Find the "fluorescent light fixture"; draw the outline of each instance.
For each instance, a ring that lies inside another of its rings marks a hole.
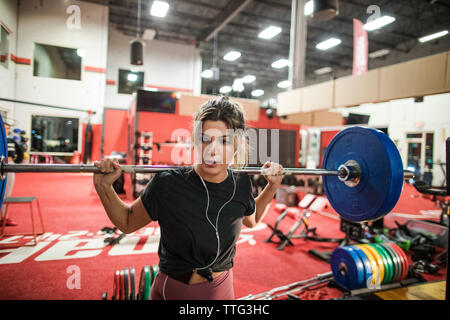
[[[210,69],[206,69],[208,70],[204,70],[201,74],[201,77],[206,78],[208,79],[213,77],[213,71]]]
[[[395,21],[396,20],[394,17],[388,16],[383,16],[368,23],[367,23],[363,26],[365,30],[370,31],[376,30],[381,28]]]
[[[168,3],[164,1],[153,1],[153,4],[151,8],[151,12],[150,12],[152,16],[161,17],[165,17],[168,11],[169,7],[170,7]]]
[[[233,91],[237,92],[241,92],[245,90],[245,87],[244,87],[242,79],[235,79],[233,82],[233,83],[232,87]]]
[[[433,40],[437,38],[442,37],[448,34],[448,30],[444,30],[444,31],[439,32],[429,35],[419,38],[419,42],[421,42],[421,43]]]
[[[77,55],[81,57],[85,57],[85,55],[86,51],[83,49],[77,49]]]
[[[253,91],[252,90],[251,95],[255,97],[259,97],[263,95],[264,95],[264,90],[261,89],[257,89]]]
[[[232,88],[229,86],[224,86],[219,89],[220,93],[225,94],[229,93],[230,91],[231,93]]]
[[[381,57],[386,55],[390,53],[390,50],[388,49],[383,49],[370,53],[369,54],[369,58],[373,58],[372,59]]]
[[[133,73],[129,73],[127,76],[128,81],[134,82],[136,81],[138,77],[137,75]]]
[[[248,76],[244,76],[242,79],[242,82],[247,84],[250,83],[254,82],[256,78],[254,75],[246,75]]]
[[[261,32],[259,33],[258,37],[264,39],[271,39],[280,33],[283,30],[279,27],[275,26],[269,26],[269,27],[265,29]]]
[[[332,72],[334,70],[330,67],[322,67],[324,68],[316,69],[314,72],[315,74],[320,75]]]
[[[304,6],[304,15],[307,16],[308,16],[312,14],[314,10],[314,2],[315,1],[311,0],[307,2],[306,2]]]
[[[227,61],[234,61],[240,58],[241,57],[241,53],[237,51],[228,51],[223,58]]]
[[[280,69],[287,66],[290,66],[290,61],[286,59],[280,59],[274,62],[273,62],[271,66],[276,69]]]
[[[157,92],[159,91],[159,89],[151,87],[149,87],[145,89],[148,91]]]
[[[291,81],[287,80],[283,81],[282,81],[277,84],[278,87],[281,88],[289,88],[291,85]]]
[[[316,48],[320,50],[327,50],[340,44],[341,42],[341,40],[336,38],[332,38],[325,40],[316,45]]]

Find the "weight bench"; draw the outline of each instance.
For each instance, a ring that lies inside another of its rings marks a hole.
[[[21,233],[20,235],[33,235],[34,241],[33,247],[37,245],[37,235],[40,235],[46,232],[44,227],[42,215],[38,199],[38,197],[8,197],[2,202],[5,206],[5,215],[3,219],[3,222],[0,234],[0,239],[6,236],[15,235],[19,234],[5,234],[4,231],[8,215],[8,211],[9,205],[14,204],[29,204],[30,209],[30,213],[32,225],[32,233],[25,234]],[[42,232],[36,234],[35,226],[33,210],[33,205],[34,201],[36,203],[41,224]]]
[[[277,236],[280,240],[280,245],[276,248],[279,250],[283,250],[286,245],[294,246],[290,239],[301,238],[305,236],[305,234],[311,233],[315,234],[315,228],[309,229],[307,219],[310,215],[310,211],[305,210],[313,203],[317,196],[310,194],[306,194],[303,199],[299,202],[298,207],[289,207],[284,204],[278,203],[275,206],[275,211],[280,214],[275,223],[274,227],[268,225],[272,232],[268,239],[265,240],[265,242],[274,242],[272,240],[273,236]],[[279,223],[287,216],[296,221],[287,234],[284,234],[278,227]],[[303,231],[301,235],[293,235],[302,224],[304,224],[307,232]]]

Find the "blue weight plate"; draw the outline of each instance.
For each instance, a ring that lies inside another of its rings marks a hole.
[[[370,261],[365,254],[361,249],[355,246],[352,246],[352,247],[356,252],[359,257],[363,263],[364,267],[365,275],[365,279],[363,284],[362,287],[366,287],[367,285],[368,280],[371,279],[372,275],[372,266]]]
[[[402,191],[403,181],[403,168],[401,158],[395,144],[382,132],[374,129],[358,127],[351,127],[340,132],[331,141],[324,155],[323,168],[336,171],[340,165],[345,164],[349,159],[357,162],[361,169],[361,179],[355,187],[349,187],[335,176],[323,176],[324,190],[331,205],[341,217],[347,220],[358,222],[378,219],[388,213],[396,204]]]
[[[335,280],[340,284],[350,290],[361,288],[365,285],[365,272],[364,265],[362,261],[359,257],[355,250],[350,246],[346,247],[339,247],[334,250],[331,257],[331,267],[333,274]]]
[[[0,156],[4,156],[5,158],[5,162],[9,161],[8,160],[8,149],[7,138],[4,123],[2,118],[0,115]],[[2,181],[0,178],[0,208],[2,205],[5,193],[6,184],[7,180],[5,174],[5,177]]]

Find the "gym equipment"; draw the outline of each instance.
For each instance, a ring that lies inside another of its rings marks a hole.
[[[314,277],[309,279],[296,282],[282,286],[271,289],[271,290],[256,294],[250,294],[246,296],[236,299],[239,300],[271,300],[283,296],[288,295],[301,290],[323,283],[330,281],[333,277],[332,271],[327,273],[319,274]]]
[[[387,285],[405,280],[408,276],[409,270],[409,263],[406,255],[400,247],[393,243],[384,243],[380,244],[360,244],[349,246],[345,246],[335,249],[331,257],[331,267],[334,279],[338,284],[349,290],[361,289],[366,287],[370,289],[383,285]]]
[[[333,208],[344,218],[351,221],[365,221],[378,219],[389,212],[397,202],[402,190],[404,174],[400,155],[394,143],[383,133],[377,130],[359,127],[351,127],[342,131],[333,138],[325,154],[323,164],[324,169],[284,168],[282,175],[296,174],[301,175],[323,175],[325,193]],[[0,139],[0,178],[4,178],[8,172],[45,172],[49,173],[66,172],[78,172],[101,173],[95,165],[55,164],[8,164],[6,145],[7,143],[5,139]],[[155,173],[177,168],[176,166],[126,165],[122,165],[122,171],[130,173]],[[258,167],[245,167],[240,169],[234,168],[234,172],[244,172],[250,174],[267,174],[266,170]],[[6,137],[2,120],[0,124],[1,136]],[[1,181],[1,190],[5,182]],[[0,200],[0,206],[3,201],[3,196]]]
[[[144,266],[141,271],[138,288],[138,292],[136,292],[136,285],[135,281],[136,277],[134,267],[121,269],[115,271],[114,276],[112,300],[150,300],[150,292],[151,286],[154,281],[159,270],[158,265],[153,265],[151,266]],[[107,300],[107,292],[102,292],[102,300]]]
[[[130,270],[130,300],[136,300],[135,280],[135,271],[134,267],[131,267]]]
[[[345,219],[351,221],[364,221],[375,220],[390,212],[397,202],[401,193],[404,179],[402,160],[395,144],[383,133],[377,130],[358,127],[353,127],[342,131],[335,136],[330,143],[325,153],[322,167],[326,170],[336,169],[348,172],[344,179],[340,176],[323,176],[323,183],[324,189],[331,206]],[[343,182],[348,188],[342,187]]]
[[[328,238],[313,236],[306,236],[304,239],[319,242],[338,243],[339,247],[348,245],[351,240],[358,242],[364,239],[364,235],[366,228],[367,222],[354,222],[348,221],[344,219],[340,219],[340,230],[345,233],[345,238]],[[322,251],[315,249],[311,249],[307,252],[309,253],[328,263],[329,263],[331,259],[332,251]]]
[[[289,245],[293,246],[291,239],[301,238],[305,237],[311,233],[315,235],[316,228],[309,228],[308,220],[307,220],[311,213],[311,211],[307,209],[316,198],[315,196],[310,194],[306,194],[302,200],[298,203],[298,207],[288,207],[286,204],[280,203],[275,204],[275,209],[280,215],[277,219],[273,228],[269,223],[268,226],[272,230],[272,234],[264,242],[274,242],[272,240],[273,236],[277,236],[280,240],[280,245],[276,248],[279,250],[283,250],[286,245]],[[278,227],[279,223],[287,216],[291,217],[295,222],[287,234],[284,234]],[[297,230],[304,223],[305,229],[298,235],[294,234]],[[304,211],[302,215],[303,209]]]
[[[150,267],[146,266],[144,266],[141,271],[140,278],[139,287],[138,300],[149,300],[150,295],[151,281],[151,274]]]

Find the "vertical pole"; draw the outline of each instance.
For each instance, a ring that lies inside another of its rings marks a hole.
[[[450,172],[449,174],[450,166],[450,138],[446,138],[446,177],[447,191],[447,195],[449,195],[450,193]],[[449,275],[450,271],[449,262],[450,261],[448,251],[447,252],[447,271],[446,278],[447,276],[446,283],[446,300],[450,300],[450,279]],[[448,242],[447,251],[450,246],[450,234],[448,234]]]
[[[305,70],[305,63],[307,40],[307,18],[304,14],[304,7],[307,0],[292,0],[291,15],[290,44],[289,61],[290,59],[289,78],[292,84],[292,89],[300,88],[304,86]]]

